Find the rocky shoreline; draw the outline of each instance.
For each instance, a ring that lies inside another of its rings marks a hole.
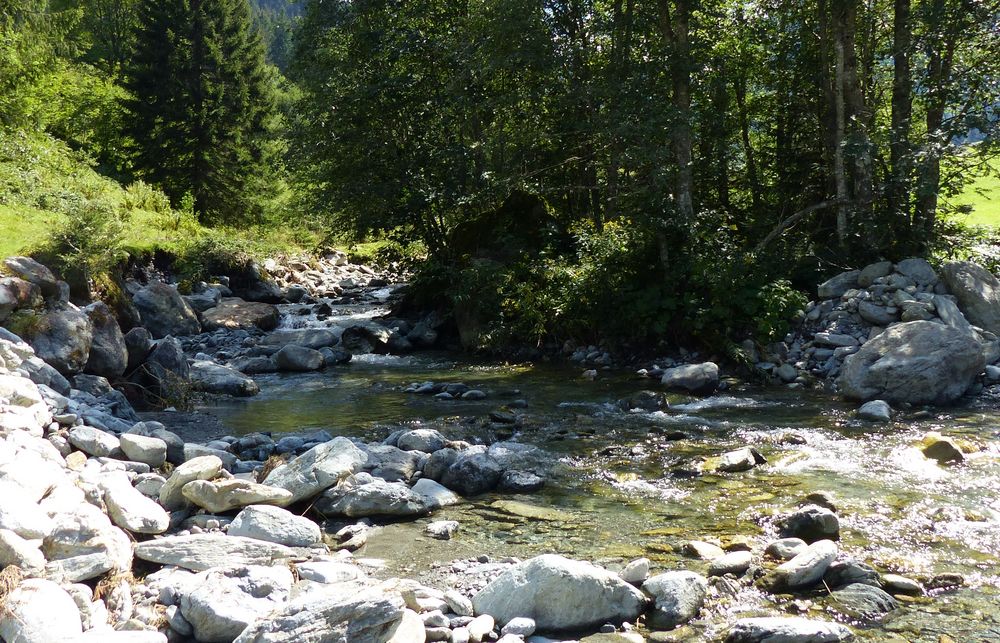
[[[550,462],[540,449],[515,442],[472,444],[423,428],[398,430],[381,442],[365,442],[318,432],[273,438],[265,433],[225,437],[203,444],[183,440],[160,423],[140,420],[133,407],[183,399],[189,387],[214,394],[253,395],[260,389],[249,375],[274,371],[311,371],[349,361],[352,352],[404,352],[437,342],[437,321],[351,319],[350,325],[322,326],[332,296],[348,307],[373,288],[387,288],[391,280],[329,255],[318,266],[268,267],[279,279],[233,288],[222,279],[185,296],[163,283],[129,284],[138,325],[124,333],[106,304],[72,305],[66,288],[47,269],[23,257],[5,262],[13,276],[0,280],[0,322],[30,336],[30,344],[0,328],[0,640],[12,641],[452,641],[668,641],[697,635],[686,623],[720,610],[739,588],[755,587],[787,612],[809,614],[808,604],[832,592],[834,611],[855,624],[876,621],[908,600],[962,585],[962,577],[946,574],[920,582],[874,569],[839,548],[839,518],[829,497],[810,497],[775,521],[776,540],[762,543],[689,541],[684,550],[705,572],[659,569],[642,557],[614,569],[549,554],[526,560],[452,560],[453,586],[430,587],[412,580],[379,578],[379,562],[357,555],[373,522],[415,519],[488,491],[526,493],[545,485]],[[972,297],[989,279],[967,267],[945,273],[977,276],[955,303],[939,279],[918,282],[892,266],[842,275],[819,288],[828,297],[808,310],[800,330],[756,367],[792,387],[839,376],[842,390],[858,385],[861,399],[889,399],[896,407],[952,400],[981,384],[999,353]],[[855,635],[841,623],[793,615],[731,619],[717,637],[729,641],[845,641]],[[646,370],[665,387],[706,394],[723,382],[715,363],[697,363]],[[925,379],[906,378],[907,369],[927,369],[940,359],[908,366],[898,353],[913,344],[968,357]],[[490,393],[455,383],[422,382],[405,392],[447,399],[482,399]],[[761,464],[759,454],[747,447],[721,456],[716,469],[737,474]],[[661,394],[652,391],[622,402],[628,408],[666,408]],[[428,537],[450,539],[462,525],[441,519],[427,525]],[[900,323],[872,331],[870,306],[883,306]],[[887,362],[893,377],[869,395],[863,384]],[[500,425],[517,421],[517,399],[489,419]],[[924,453],[942,462],[957,457],[947,447],[926,444]],[[837,334],[854,339],[851,350],[823,352]],[[871,419],[888,419],[891,410],[869,407]],[[281,309],[234,296],[282,301]],[[281,320],[297,317],[302,327],[278,329]],[[896,396],[937,386],[922,398]],[[927,305],[889,307],[895,299]],[[779,371],[787,364],[797,371],[790,380]],[[909,308],[931,315],[907,320]]]

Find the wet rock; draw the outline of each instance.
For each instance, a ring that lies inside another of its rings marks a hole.
[[[369,476],[365,481],[361,473],[357,482],[350,479],[339,485],[324,492],[315,502],[315,508],[323,514],[353,517],[380,516],[417,516],[429,513],[433,508],[427,504],[425,497],[415,492],[406,484],[399,482],[390,482]]]
[[[830,604],[835,610],[852,618],[860,620],[876,620],[899,607],[899,603],[891,596],[877,586],[860,583],[854,583],[834,591],[831,596]]]
[[[470,389],[461,394],[460,396],[462,400],[471,401],[479,401],[487,399],[488,395],[483,391],[475,389]]]
[[[937,461],[942,464],[958,462],[962,462],[965,458],[960,448],[955,441],[936,432],[930,432],[923,437],[921,444],[921,449],[924,456]]]
[[[326,347],[331,347],[338,343],[339,339],[338,335],[331,330],[310,328],[309,329],[280,330],[271,333],[263,339],[262,344],[268,346],[276,346],[281,347],[289,345],[294,345],[317,350]]]
[[[502,474],[499,486],[500,490],[507,493],[533,493],[544,487],[545,481],[543,478],[533,473],[524,471],[506,471]]]
[[[278,507],[267,505],[255,505],[247,507],[240,512],[229,526],[228,532],[229,536],[242,536],[289,546],[309,546],[321,541],[321,532],[319,526],[311,520]]]
[[[287,490],[236,478],[214,481],[200,479],[189,482],[182,487],[182,494],[187,500],[211,513],[221,513],[234,509],[258,504],[284,506],[290,503],[293,494]]]
[[[800,538],[809,544],[824,539],[839,540],[839,520],[836,514],[829,509],[816,505],[807,505],[779,519],[778,525],[781,538]]]
[[[766,459],[755,449],[747,447],[724,453],[720,458],[717,470],[724,472],[740,472],[749,470],[758,465],[766,463]]]
[[[70,594],[53,581],[38,578],[22,580],[3,600],[3,610],[0,610],[0,639],[13,643],[48,643],[58,641],[69,641],[82,634],[82,624],[80,611]]]
[[[393,332],[389,329],[374,323],[356,324],[345,329],[341,337],[341,343],[346,350],[356,354],[365,354],[370,353],[385,354],[390,352],[390,343],[393,339]]]
[[[808,546],[806,542],[799,538],[782,538],[769,543],[764,553],[779,560],[788,560],[800,553]]]
[[[278,327],[279,313],[276,307],[268,303],[256,302],[248,302],[236,297],[221,299],[218,305],[203,312],[201,318],[206,333],[220,329],[235,330],[246,330],[259,329],[265,331],[270,331]]]
[[[274,356],[274,362],[279,370],[296,372],[313,371],[321,369],[324,365],[324,359],[321,353],[317,350],[293,344],[288,344],[279,350]]]
[[[863,401],[879,398],[891,403],[942,404],[953,402],[964,394],[984,367],[985,361],[980,344],[969,335],[946,325],[925,321],[916,321],[899,324],[889,328],[867,343],[856,353],[846,358],[837,383],[842,394],[849,398]]]
[[[457,521],[445,520],[443,521],[435,521],[428,524],[425,529],[426,533],[432,537],[441,540],[450,540],[459,529],[459,524]]]
[[[733,574],[737,576],[741,576],[749,569],[752,559],[752,554],[748,551],[733,551],[711,561],[708,573],[709,576],[721,576],[727,574]]]
[[[798,589],[807,588],[819,582],[823,577],[831,563],[835,560],[839,552],[837,545],[831,540],[820,540],[810,545],[794,557],[776,568],[771,576],[765,579],[765,584],[769,585],[774,589]]]
[[[848,628],[840,624],[797,617],[764,617],[741,619],[731,628],[725,640],[726,643],[834,643],[853,640],[853,635]]]
[[[654,576],[645,582],[642,587],[643,591],[654,599],[655,603],[648,620],[651,627],[657,629],[672,629],[689,621],[696,617],[704,604],[708,588],[708,580],[699,574],[687,571],[672,571]]]
[[[102,302],[96,302],[83,309],[92,324],[92,341],[87,362],[84,368],[84,372],[113,379],[122,375],[125,371],[128,364],[128,353],[124,337],[118,323],[109,307]]]
[[[655,391],[644,390],[638,392],[627,398],[619,401],[619,406],[626,410],[638,410],[652,412],[667,408],[669,404],[663,394]]]
[[[489,584],[472,599],[476,613],[490,615],[502,626],[522,615],[534,618],[539,629],[560,631],[583,629],[600,625],[606,622],[632,621],[645,609],[646,599],[642,593],[611,572],[584,562],[571,560],[555,555],[548,554],[525,561],[504,572]]]
[[[152,282],[133,295],[133,302],[141,317],[143,326],[151,333],[152,337],[158,339],[170,336],[186,336],[201,333],[201,325],[194,310],[180,295],[174,287],[161,282]]]
[[[889,404],[882,400],[872,400],[864,404],[857,410],[857,418],[867,421],[883,423],[887,423],[891,420],[892,410]]]
[[[235,369],[208,361],[195,361],[190,368],[190,378],[193,386],[197,391],[241,397],[253,396],[259,393],[259,386],[253,379]]]
[[[823,579],[827,586],[836,588],[856,583],[867,584],[880,587],[879,575],[877,571],[868,564],[848,558],[835,560],[826,571]]]
[[[295,598],[268,616],[253,623],[236,639],[236,643],[304,643],[324,641],[393,641],[392,637],[401,629],[404,613],[403,600],[397,595],[382,592],[378,589],[360,590],[354,587],[324,586],[322,590],[307,592]],[[421,639],[398,638],[397,643]]]
[[[249,538],[212,533],[181,536],[169,536],[158,539],[137,543],[135,547],[135,557],[163,565],[172,565],[196,571],[202,571],[216,567],[239,565],[267,565],[294,557],[294,550],[277,544]]]
[[[884,574],[881,578],[884,589],[891,593],[897,594],[914,595],[923,595],[923,589],[918,581],[896,574]]]
[[[669,388],[686,390],[693,393],[705,394],[710,393],[719,387],[719,367],[711,361],[699,364],[692,364],[666,369],[661,378],[661,384]]]
[[[192,581],[190,591],[181,596],[180,609],[183,617],[191,624],[196,640],[208,642],[218,641],[225,642],[232,641],[261,616],[281,607],[288,599],[293,581],[292,572],[286,567],[237,566],[203,572]]]
[[[88,316],[70,303],[42,314],[38,317],[26,339],[40,359],[53,367],[60,373],[67,376],[82,372],[88,361],[93,339],[93,326]]]
[[[321,492],[361,469],[367,461],[367,455],[346,438],[340,437],[318,445],[293,460],[274,469],[263,482],[268,485],[285,489],[292,493],[292,503],[315,496]]]

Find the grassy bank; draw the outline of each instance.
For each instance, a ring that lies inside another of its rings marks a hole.
[[[1000,227],[1000,176],[1000,158],[995,158],[992,162],[992,170],[990,175],[979,177],[965,188],[962,193],[951,199],[950,203],[969,212],[957,215],[960,221],[969,225],[993,227]]]

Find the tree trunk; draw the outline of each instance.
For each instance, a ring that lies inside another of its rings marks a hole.
[[[746,87],[747,81],[745,68],[737,76],[734,89],[737,106],[741,138],[745,159],[746,172],[751,194],[753,210],[759,213],[761,209],[762,193],[758,169],[750,135],[749,119],[746,102]]]
[[[892,53],[893,57],[893,78],[891,104],[890,147],[890,170],[891,174],[888,193],[888,206],[895,238],[911,239],[912,233],[909,211],[911,194],[910,174],[911,170],[910,130],[912,114],[912,87],[910,58],[912,35],[910,20],[912,0],[894,0]]]
[[[672,12],[670,0],[658,0],[660,31],[670,48],[670,73],[672,89],[672,105],[675,111],[675,122],[672,134],[672,146],[677,167],[674,182],[673,196],[679,226],[684,226],[694,218],[692,157],[693,139],[691,128],[690,49],[690,18],[691,8],[689,0],[674,0]]]
[[[843,40],[839,37],[834,37],[835,66],[833,94],[835,117],[835,127],[833,157],[834,165],[833,170],[836,195],[839,204],[837,208],[836,228],[838,243],[842,250],[846,251],[849,221],[849,207],[847,181],[844,156],[846,109],[844,95],[844,87],[845,59]]]

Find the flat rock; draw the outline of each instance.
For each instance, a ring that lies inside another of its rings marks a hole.
[[[515,618],[524,616],[534,618],[539,629],[556,631],[585,629],[609,622],[632,621],[645,610],[647,600],[642,593],[612,572],[585,562],[571,560],[557,555],[547,554],[523,562],[503,572],[473,598],[476,613],[490,615],[502,626]]]
[[[425,515],[434,508],[428,505],[424,496],[414,492],[412,488],[401,482],[388,482],[379,478],[375,478],[362,484],[356,484],[350,481],[325,491],[315,503],[316,509],[326,515],[341,515],[351,517],[384,516],[395,516],[400,517]]]
[[[279,311],[274,305],[261,302],[247,302],[241,298],[222,298],[218,305],[203,312],[201,316],[203,328],[207,331],[212,331],[222,328],[229,330],[245,330],[258,329],[270,332],[278,326],[279,318]]]
[[[752,559],[752,554],[748,551],[733,551],[711,561],[708,572],[709,576],[720,576],[728,574],[733,574],[738,577],[743,575],[750,567]]]
[[[135,547],[135,556],[140,559],[165,565],[174,565],[196,571],[202,571],[216,567],[238,565],[269,565],[276,562],[293,558],[295,551],[284,546],[250,538],[217,534],[196,534],[184,536],[170,536],[138,543]]]
[[[223,466],[222,460],[214,455],[207,455],[191,459],[177,466],[161,489],[160,494],[160,502],[166,509],[171,510],[182,508],[188,502],[183,493],[183,487],[194,480],[210,480],[215,478],[221,473]]]
[[[263,615],[278,609],[288,600],[293,582],[292,571],[286,566],[267,567],[251,565],[229,567],[202,572],[190,582],[189,591],[181,597],[180,612],[192,627],[196,640],[206,642],[228,642],[234,640],[252,623],[256,621]]]
[[[238,397],[249,397],[259,393],[259,385],[250,377],[233,368],[205,360],[199,360],[190,365],[190,379],[195,390],[208,393],[227,395]]]
[[[853,640],[853,635],[847,627],[836,623],[808,619],[800,617],[763,617],[741,619],[731,628],[725,640],[726,643],[834,643]]]

